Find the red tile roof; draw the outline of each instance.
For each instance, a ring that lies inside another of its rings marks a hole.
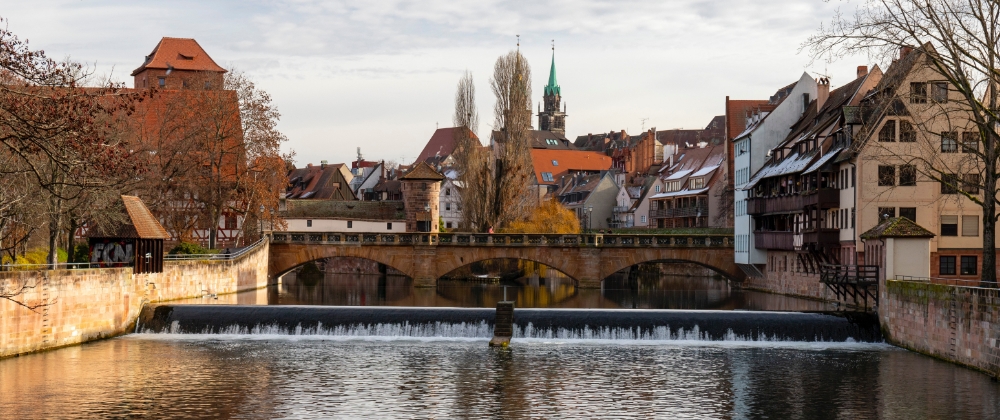
[[[547,185],[556,185],[561,177],[569,171],[599,171],[610,170],[612,163],[612,158],[602,153],[589,151],[554,149],[532,149],[531,152],[534,170],[538,184]],[[543,180],[542,172],[552,173],[553,181]],[[557,165],[552,163],[557,161]]]
[[[456,136],[458,127],[450,127],[437,129],[425,146],[416,160],[416,162],[423,162],[430,158],[437,156],[447,156],[453,153],[456,145]],[[472,136],[478,140],[474,133]]]
[[[228,71],[217,64],[194,39],[186,38],[176,38],[164,37],[147,57],[145,61],[140,67],[133,71],[131,75],[134,76],[146,69],[167,69],[172,68],[178,70],[224,72]]]
[[[732,140],[746,129],[746,122],[749,111],[755,109],[760,108],[765,111],[772,111],[776,106],[768,104],[769,100],[731,100],[727,98],[726,105],[726,119],[727,139]]]

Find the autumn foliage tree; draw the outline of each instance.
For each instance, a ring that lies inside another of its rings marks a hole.
[[[69,211],[82,197],[104,195],[121,189],[122,185],[143,172],[142,159],[134,159],[128,136],[122,134],[121,124],[134,110],[142,95],[115,83],[105,82],[96,87],[83,87],[82,83],[91,76],[81,64],[68,61],[58,62],[47,57],[43,51],[30,49],[27,42],[22,40],[5,28],[0,28],[0,158],[5,164],[0,170],[0,182],[8,187],[3,194],[23,198],[27,194],[38,194],[39,205],[28,212],[42,213],[48,226],[49,264],[56,263],[60,235]],[[17,212],[22,221],[6,216],[0,225],[8,231],[0,236],[9,236],[11,229],[23,229],[25,210]]]
[[[507,228],[502,231],[506,233],[543,233],[566,234],[575,234],[580,233],[580,224],[574,212],[565,207],[555,200],[546,200],[539,206],[533,210],[528,218],[512,222]]]

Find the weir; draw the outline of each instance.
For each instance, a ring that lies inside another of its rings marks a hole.
[[[816,341],[840,342],[844,341],[881,342],[882,337],[876,316],[862,313],[826,313],[726,311],[567,309],[517,309],[514,313],[513,338],[602,339],[677,340]],[[496,312],[494,308],[341,307],[210,305],[165,305],[149,305],[141,312],[139,331],[148,333],[209,334],[276,334],[439,337],[492,338]]]

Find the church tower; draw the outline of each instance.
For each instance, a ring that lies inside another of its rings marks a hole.
[[[565,120],[566,116],[565,109],[560,110],[561,96],[561,92],[560,87],[557,82],[554,58],[554,45],[553,47],[552,61],[548,80],[548,84],[544,88],[544,108],[540,110],[538,115],[539,123],[539,129],[543,131],[550,131],[560,134],[565,135]]]

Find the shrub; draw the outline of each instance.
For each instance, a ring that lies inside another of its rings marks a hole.
[[[194,243],[184,242],[180,242],[168,252],[171,255],[187,255],[210,254],[209,250],[199,245]]]

